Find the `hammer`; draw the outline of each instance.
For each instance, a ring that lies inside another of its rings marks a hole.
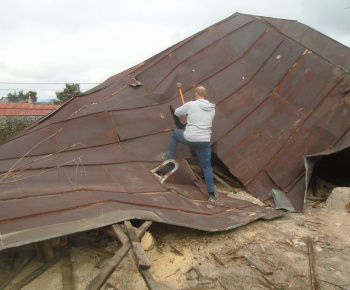
[[[184,98],[182,93],[182,89],[181,91],[182,84],[181,83],[177,83],[177,86],[179,90],[183,105],[184,104],[185,104]]]

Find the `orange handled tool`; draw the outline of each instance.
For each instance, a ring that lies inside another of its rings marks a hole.
[[[181,83],[177,83],[177,86],[179,90],[183,105],[184,104],[185,104],[184,98],[182,93],[182,89],[181,91],[182,84]]]

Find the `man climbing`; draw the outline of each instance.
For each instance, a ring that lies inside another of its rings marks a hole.
[[[207,92],[206,88],[200,86],[195,89],[195,101],[189,101],[174,111],[175,116],[183,116],[187,115],[187,122],[185,130],[178,129],[174,130],[170,138],[167,156],[168,159],[173,159],[177,144],[180,143],[190,146],[196,153],[203,171],[206,184],[209,195],[209,201],[213,202],[217,200],[219,196],[217,192],[214,189],[213,171],[211,165],[211,147],[210,143],[212,122],[215,115],[215,104],[211,103],[207,100]]]

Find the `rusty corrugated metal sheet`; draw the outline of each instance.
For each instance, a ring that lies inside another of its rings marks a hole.
[[[228,197],[222,193],[219,202],[208,204],[204,184],[193,174],[185,159],[192,156],[189,148],[179,145],[176,157],[180,163],[180,169],[162,185],[149,171],[158,165],[167,149],[171,130],[177,128],[169,108],[182,105],[175,83],[181,82],[186,101],[192,100],[196,85],[205,85],[217,107],[213,130],[213,152],[248,189],[252,194],[268,204],[273,204],[269,193],[272,189],[284,191],[296,210],[303,211],[306,186],[304,157],[333,148],[339,150],[349,146],[350,138],[349,94],[350,80],[347,67],[342,66],[349,59],[350,50],[308,27],[292,21],[236,14],[186,39],[138,65],[112,77],[82,96],[76,97],[49,116],[16,136],[0,147],[0,169],[2,173],[0,187],[0,247],[5,248],[102,226],[133,218],[146,219],[211,231],[224,230],[237,227],[260,218],[271,218],[283,214],[279,211]],[[301,32],[314,36],[307,39],[300,37]],[[321,42],[325,48],[315,50]],[[337,49],[343,53],[336,56]]]
[[[60,105],[51,105],[24,103],[0,103],[0,116],[44,116],[54,111],[60,107]]]

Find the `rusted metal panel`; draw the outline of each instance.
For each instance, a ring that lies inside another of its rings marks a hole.
[[[121,147],[124,151],[129,160],[136,162],[139,161],[161,161],[167,152],[169,139],[170,139],[171,133],[169,130],[168,132],[160,133],[155,135],[151,135],[146,137],[136,138],[123,142],[119,143]],[[186,146],[179,144],[176,153],[175,158],[188,158],[191,156],[190,149]]]
[[[305,48],[299,44],[289,39],[285,39],[281,44],[275,51],[266,61],[256,74],[257,77],[266,84],[273,90],[278,86],[282,79],[286,77],[286,75],[296,62],[299,58],[305,51]]]
[[[240,34],[242,37],[241,45],[240,43],[234,44],[238,47],[243,47],[246,42],[245,39],[256,39],[257,34],[261,33],[259,30],[261,26],[257,29],[254,25],[254,20],[251,18],[243,15],[239,15],[238,17],[227,19],[227,21],[223,22],[211,27],[207,28],[204,33],[199,33],[195,35],[184,44],[180,48],[175,51],[175,55],[182,61],[187,59],[191,56],[196,54],[209,45],[217,41],[221,38],[230,35],[228,34],[236,33],[237,30],[245,30]],[[242,49],[237,49],[237,52],[242,52]],[[246,49],[248,49],[250,45],[246,45]],[[236,36],[239,37],[239,34]]]
[[[283,146],[296,131],[305,118],[304,114],[291,105],[282,98],[275,93],[272,93],[268,99],[267,99],[258,107],[251,113],[250,117],[254,120],[256,128],[261,128],[265,132],[276,142],[280,145],[279,147]],[[272,155],[268,158],[271,159]]]
[[[41,214],[43,212],[52,212],[64,210],[68,210],[93,204],[97,204],[101,202],[100,198],[96,195],[89,192],[76,191],[74,192],[68,192],[63,195],[54,196],[52,195],[33,198],[14,200],[4,201],[0,204],[0,219],[5,222],[12,219],[19,219]],[[16,210],[19,208],[23,209],[20,211]]]
[[[112,77],[83,95],[72,99],[55,112],[12,138],[0,146],[0,249],[100,227],[131,219],[145,219],[210,231],[228,230],[262,218],[268,219],[285,214],[280,211],[232,198],[221,192],[218,202],[209,203],[205,184],[194,175],[186,160],[194,157],[190,149],[182,144],[178,146],[175,157],[180,165],[178,170],[162,184],[151,172],[166,156],[170,134],[179,124],[170,112],[182,104],[176,85],[180,81],[186,102],[194,100],[195,86],[202,85],[208,89],[210,100],[216,104],[216,117],[213,123],[212,150],[233,175],[237,177],[253,195],[269,205],[275,205],[269,193],[272,189],[284,191],[296,211],[303,211],[306,187],[304,155],[317,154],[330,148],[341,150],[350,146],[349,88],[350,78],[342,61],[350,57],[350,50],[334,45],[331,54],[328,48],[313,50],[316,45],[333,43],[328,38],[296,22],[236,14],[178,43],[140,64]],[[307,40],[302,37],[303,33],[313,37]],[[179,119],[184,125],[187,119],[183,117]],[[335,58],[338,49],[343,55]]]
[[[132,138],[154,134],[170,130],[174,122],[172,116],[165,111],[164,111],[158,106],[151,106],[147,107],[131,110],[126,110],[111,112],[113,120],[117,127],[118,134],[121,141]]]
[[[1,235],[2,239],[1,248],[8,245],[17,246],[37,241],[41,239],[57,237],[63,234],[76,233],[79,226],[79,231],[84,231],[96,228],[96,225],[100,226],[104,226],[119,222],[127,219],[142,219],[184,226],[185,225],[196,229],[218,231],[226,230],[240,226],[267,216],[271,218],[268,210],[261,207],[259,208],[262,212],[249,211],[249,208],[232,210],[217,214],[213,217],[212,215],[207,215],[181,212],[155,208],[151,208],[114,202],[109,202],[62,212],[54,212],[41,216],[36,215],[31,217],[16,220],[16,223],[8,221],[1,224]],[[279,216],[284,213],[280,211],[275,211],[272,216]]]
[[[265,202],[271,201],[269,204],[273,204],[269,195],[269,192],[273,189],[281,189],[271,178],[266,172],[265,170],[261,170],[257,176],[246,185],[246,187],[253,196],[256,197]]]
[[[281,44],[284,39],[284,36],[272,29],[269,29],[257,39],[254,44],[254,48],[247,51],[244,55],[242,59],[246,66],[251,70],[255,72],[259,70],[267,60],[274,54],[276,50]]]
[[[330,144],[309,128],[303,124],[302,124],[294,136],[286,144],[273,158],[266,168],[266,171],[277,184],[284,190],[288,192],[291,188],[305,173],[304,160],[304,156],[318,152],[321,152],[330,148]]]
[[[332,63],[340,65],[348,71],[350,71],[350,60],[348,56],[349,48],[334,40],[309,27],[295,21],[291,21],[273,18],[261,17],[266,21],[287,36],[306,47],[327,59]]]
[[[344,106],[344,94],[335,89],[320,103],[314,111],[312,115],[305,121],[305,124],[314,130],[322,139],[327,140],[331,144],[336,143],[338,139],[342,136],[349,130],[350,124],[350,106]]]
[[[22,134],[19,140],[19,135],[16,135],[15,138],[11,139],[11,142],[6,142],[1,145],[0,155],[0,159],[18,158],[19,159],[26,155],[35,155],[48,154],[58,151],[58,147],[54,137],[56,133],[51,126],[49,127],[45,127],[40,130],[34,131],[30,134]]]
[[[228,123],[226,126],[231,128],[235,126],[253,111],[257,107],[269,96],[272,91],[266,84],[259,79],[254,76],[249,83],[232,94],[220,102],[216,105],[216,109],[221,112],[226,116]],[[218,133],[216,129],[213,133],[214,140],[220,137],[215,137]],[[227,131],[218,136],[222,137]],[[216,119],[213,120],[216,122]]]
[[[305,195],[299,193],[304,192],[305,192],[305,175],[304,175],[298,180],[297,180],[293,187],[287,192],[286,193],[287,196],[296,211],[303,211],[304,209]]]
[[[110,113],[105,112],[97,114],[90,115],[75,119],[68,120],[63,122],[57,123],[53,125],[53,128],[56,133],[55,137],[59,150],[74,150],[82,148],[98,146],[105,144],[114,143],[118,141],[116,129],[114,126]]]
[[[277,88],[276,93],[283,97],[283,98],[297,109],[301,111],[305,116],[308,116],[320,102],[324,97],[328,94],[335,84],[329,83],[319,76],[310,70],[297,64],[291,69],[288,75]]]

